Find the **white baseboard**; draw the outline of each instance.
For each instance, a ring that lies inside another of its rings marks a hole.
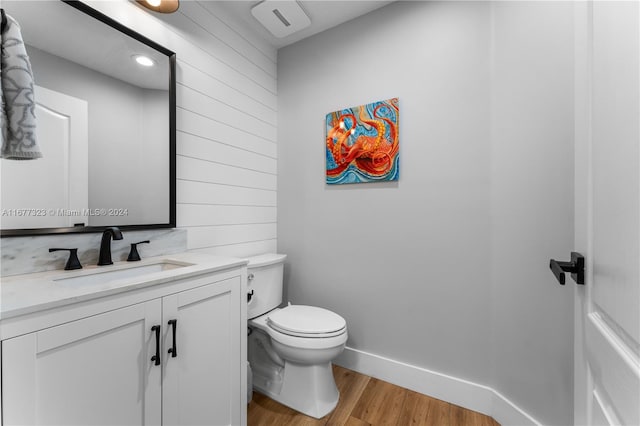
[[[537,426],[541,424],[498,392],[489,387],[458,378],[436,372],[355,349],[346,347],[344,351],[333,363],[344,367],[444,401],[491,416],[503,426],[515,425],[522,426]]]

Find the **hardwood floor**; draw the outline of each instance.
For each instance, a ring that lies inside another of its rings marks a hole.
[[[318,425],[355,426],[380,425],[417,426],[500,426],[495,420],[487,416],[365,375],[334,365],[333,368],[336,384],[340,392],[340,400],[334,411],[321,419],[316,419],[306,416],[276,402],[261,394],[254,392],[253,399],[248,408],[248,426],[314,426]]]

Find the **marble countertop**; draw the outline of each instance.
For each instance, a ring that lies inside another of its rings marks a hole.
[[[4,319],[48,309],[160,284],[168,283],[176,279],[187,278],[246,265],[248,260],[187,252],[178,254],[147,258],[137,262],[116,262],[112,265],[104,266],[87,266],[82,269],[70,271],[59,270],[5,277],[0,281],[0,319]],[[136,277],[114,277],[114,279],[102,280],[87,284],[81,277],[91,278],[101,274],[155,265],[160,263],[167,264],[173,269],[147,273]]]

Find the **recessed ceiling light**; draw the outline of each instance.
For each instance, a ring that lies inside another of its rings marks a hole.
[[[152,59],[146,56],[142,55],[133,55],[132,57],[138,64],[146,67],[150,67],[155,65],[155,61]]]

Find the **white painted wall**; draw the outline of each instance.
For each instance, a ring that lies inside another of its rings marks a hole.
[[[278,51],[278,206],[278,250],[289,255],[285,271],[288,299],[294,302],[329,307],[347,318],[351,348],[491,387],[543,424],[572,424],[572,291],[559,286],[547,268],[549,257],[568,257],[572,241],[573,17],[571,4],[507,2],[398,2],[349,23]],[[324,115],[330,111],[396,96],[400,98],[400,179],[398,183],[328,186],[324,184]]]
[[[509,397],[545,424],[573,424],[573,282],[569,277],[565,287],[559,285],[548,268],[549,258],[568,260],[573,247],[573,74],[573,5],[569,2],[495,2],[494,6],[491,144],[491,192],[492,314],[494,382],[496,390]]]
[[[439,365],[440,370],[483,382],[489,381],[489,354],[485,332],[490,327],[490,294],[487,290],[490,258],[487,244],[490,235],[489,196],[489,62],[489,10],[484,4],[417,3],[392,5],[343,26],[280,50],[278,59],[279,91],[279,206],[279,250],[288,254],[288,295],[296,303],[314,303],[334,310],[347,318],[350,334],[349,346],[418,365]],[[398,96],[400,100],[400,182],[331,186],[324,184],[324,118],[326,113],[346,107]]]

